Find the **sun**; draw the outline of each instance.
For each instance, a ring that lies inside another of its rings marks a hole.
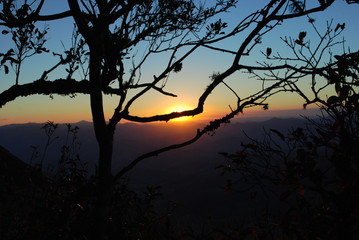
[[[190,110],[191,108],[185,105],[177,105],[169,107],[167,111],[168,113],[175,112],[181,112],[186,110]],[[192,116],[183,116],[185,117],[181,117],[170,120],[171,121],[186,121],[192,118]]]

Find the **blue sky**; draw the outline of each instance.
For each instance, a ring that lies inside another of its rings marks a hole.
[[[171,75],[166,88],[169,92],[177,94],[178,98],[169,98],[155,92],[146,95],[143,100],[135,104],[132,114],[148,115],[167,112],[175,106],[195,107],[198,98],[210,81],[209,76],[214,73],[223,71],[230,66],[233,56],[202,49],[191,56],[188,60],[183,63],[183,70],[178,74]],[[35,96],[24,98],[19,98],[0,109],[0,125],[11,123],[28,122],[44,122],[48,120],[64,122],[74,122],[82,120],[91,120],[88,96],[79,95],[75,98],[56,96],[52,100],[47,96]],[[344,0],[337,0],[329,10],[312,15],[319,30],[324,30],[327,22],[333,20],[334,28],[338,22],[347,24],[342,36],[346,40],[345,47],[351,47],[351,51],[357,51],[359,47],[359,27],[358,4],[347,5]],[[289,36],[296,37],[300,31],[308,31],[308,38],[313,36],[306,18],[287,21],[264,37],[263,43],[255,48],[250,57],[246,58],[244,63],[251,64],[264,59],[260,52],[270,47],[276,52],[280,52],[284,55],[289,53],[279,38]],[[47,46],[51,51],[58,52],[63,51],[63,46],[70,47],[69,38],[72,32],[73,23],[71,18],[45,23],[39,23],[39,28],[48,23],[49,31]],[[228,105],[234,104],[235,98],[224,86],[219,86],[210,96],[205,106],[205,117],[217,117],[229,109]],[[32,59],[26,62],[22,72],[20,83],[30,82],[40,77],[43,70],[53,65],[57,61],[50,53]],[[237,6],[228,13],[220,16],[223,20],[229,23],[229,28],[240,20],[250,12],[263,6],[267,1],[261,0],[239,0]],[[241,94],[247,95],[255,91],[260,87],[260,83],[254,79],[248,79],[248,75],[242,74],[237,74],[226,81]],[[301,100],[292,94],[274,96],[270,103],[271,110],[300,108],[302,104]],[[166,58],[162,56],[154,56],[148,64],[143,67],[143,80],[149,80],[155,74],[159,73],[163,68]],[[62,0],[52,1],[46,1],[42,14],[48,14],[62,11],[67,9],[67,1]],[[221,45],[236,51],[241,41],[246,35],[242,34],[232,39],[224,41]],[[14,83],[14,74],[5,75],[1,70],[0,90],[3,91]],[[105,97],[105,104],[109,117],[116,104],[117,98]],[[1,51],[11,46],[7,36],[1,35],[2,46]],[[63,76],[63,70],[51,75],[52,80]],[[332,51],[342,52],[342,45]],[[207,1],[209,4],[214,1]]]

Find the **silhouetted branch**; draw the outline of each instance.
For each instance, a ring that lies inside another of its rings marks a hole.
[[[229,123],[230,119],[234,118],[237,114],[243,112],[243,109],[249,106],[258,105],[256,106],[264,105],[261,100],[262,98],[266,99],[268,94],[274,89],[275,89],[287,80],[283,80],[274,84],[270,87],[261,91],[254,95],[249,99],[240,103],[241,99],[238,99],[237,107],[229,113],[223,117],[210,122],[209,124],[202,129],[198,129],[196,135],[192,138],[184,142],[177,144],[170,145],[166,147],[144,154],[140,156],[134,160],[115,175],[114,180],[116,181],[133,168],[140,162],[150,157],[157,156],[162,153],[187,146],[195,142],[200,139],[203,135],[214,131],[220,127],[223,124]],[[175,117],[195,115],[199,111],[203,111],[203,105],[199,105],[198,107],[192,110],[167,114],[144,118],[129,116],[123,118],[125,119],[142,122],[161,121],[167,121]]]
[[[38,21],[46,21],[57,20],[63,18],[70,17],[72,16],[72,12],[70,11],[64,11],[66,12],[56,13],[58,14],[44,15],[39,15],[33,18],[33,20]]]
[[[212,46],[205,44],[203,46],[210,49],[221,52],[233,54],[235,54],[233,55],[238,54],[236,53],[238,52],[229,50],[222,48],[220,48]]]
[[[156,86],[152,86],[153,85],[149,83],[147,84],[142,84],[130,85],[129,88],[139,88],[146,87],[151,85],[151,88],[152,88],[157,91],[165,95],[173,97],[177,97],[178,96],[174,94],[169,92],[164,91],[163,88],[158,87]]]
[[[72,79],[61,79],[53,81],[45,81],[39,80],[31,83],[20,85],[15,85],[6,90],[0,94],[0,108],[4,106],[5,104],[14,100],[18,97],[24,97],[37,94],[41,94],[48,95],[55,94],[66,95],[80,93],[89,94],[90,90],[90,86],[89,82],[85,80],[81,81],[77,81]]]
[[[29,83],[21,85],[14,85],[8,89],[0,93],[0,108],[19,97],[23,97],[40,94],[49,95],[54,94],[67,95],[79,93],[86,94],[90,94],[90,84],[88,80],[77,81],[73,79],[57,79],[59,80],[49,81],[39,80]],[[108,94],[121,95],[123,91],[122,90],[109,87],[103,89],[103,94]],[[164,90],[160,88],[155,86],[152,88],[168,96],[177,97],[177,95],[163,91]],[[46,75],[49,71],[45,71],[43,75],[47,76]],[[137,87],[142,87],[142,85],[138,85]],[[143,85],[146,86],[147,84]]]
[[[331,6],[334,1],[335,0],[327,0],[329,1],[325,1],[325,3],[320,5],[319,7],[315,7],[308,10],[296,12],[291,14],[288,14],[278,15],[273,18],[273,20],[278,20],[282,21],[286,19],[290,19],[295,18],[302,16],[308,15],[309,14],[326,10],[329,6]]]
[[[171,65],[166,67],[166,68],[158,77],[154,76],[154,78],[153,82],[146,87],[134,96],[129,100],[124,108],[123,113],[117,112],[115,112],[113,118],[112,116],[110,125],[116,124],[124,117],[123,114],[124,113],[127,115],[125,116],[130,118],[127,114],[129,111],[129,109],[134,102],[143,95],[155,86],[158,82],[166,77],[168,73],[169,73],[175,68],[176,64],[179,64],[190,55],[199,47],[203,44],[200,40],[197,45],[193,46],[192,48],[176,61]],[[137,119],[141,122],[149,122],[150,119],[163,119],[159,121],[169,121],[164,118],[156,116],[155,118],[151,117],[143,121],[141,120],[143,119],[134,117],[133,119]]]
[[[2,7],[6,8],[6,14],[0,16],[0,26],[5,26],[10,28],[14,28],[23,27],[23,26],[32,22],[43,21],[47,21],[56,20],[72,16],[72,12],[70,11],[66,11],[54,14],[48,15],[40,15],[40,12],[43,6],[44,1],[42,0],[39,4],[36,9],[31,12],[30,11],[26,17],[17,18],[16,13],[11,12],[11,10],[18,10],[16,9],[12,9],[12,8],[11,4],[8,4]]]
[[[203,135],[207,133],[215,130],[220,127],[221,124],[226,123],[237,114],[242,111],[243,107],[244,106],[242,106],[229,114],[220,119],[219,119],[212,121],[205,127],[201,130],[198,129],[196,135],[192,138],[184,142],[177,144],[170,145],[166,147],[147,153],[142,155],[134,160],[115,175],[114,180],[115,181],[122,177],[125,174],[137,165],[141,161],[150,157],[157,156],[162,153],[187,146],[195,142],[200,139]],[[172,113],[175,114],[177,113]]]
[[[289,69],[295,71],[296,73],[311,74],[316,73],[320,73],[324,68],[325,67],[319,68],[314,68],[316,69],[305,67],[299,67],[293,66],[289,64],[285,64],[281,65],[277,65],[273,66],[269,65],[256,66],[242,65],[237,65],[237,68],[238,70],[245,69],[249,71],[271,71],[278,70]]]
[[[144,117],[134,116],[127,114],[123,115],[123,117],[122,118],[130,121],[146,123],[151,122],[160,121],[164,121],[166,122],[179,117],[188,116],[194,116],[199,114],[203,112],[203,107],[197,107],[196,109],[179,112],[173,112],[168,114],[156,115],[148,117]]]

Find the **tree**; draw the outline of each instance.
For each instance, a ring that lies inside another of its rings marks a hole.
[[[338,117],[329,106],[323,106],[324,115],[316,119],[308,119],[307,128],[298,128],[289,130],[285,133],[276,129],[269,129],[261,140],[250,138],[248,143],[242,143],[239,151],[232,154],[222,153],[227,163],[219,167],[228,178],[225,189],[249,195],[260,206],[258,210],[266,212],[262,219],[258,215],[258,222],[247,222],[251,226],[257,228],[257,235],[264,236],[294,236],[298,239],[311,239],[316,238],[337,239],[343,237],[347,239],[356,239],[359,234],[357,230],[358,222],[358,195],[356,191],[358,187],[358,152],[357,148],[358,140],[358,109],[343,113]],[[270,202],[266,208],[261,198],[264,194]]]
[[[307,65],[299,68],[288,64],[278,65],[257,65],[253,66],[242,64],[243,59],[250,54],[254,48],[258,46],[265,35],[286,20],[300,17],[327,9],[334,1],[318,1],[315,6],[307,6],[305,1],[289,0],[272,0],[234,25],[231,29],[227,30],[228,24],[215,16],[226,12],[237,4],[234,0],[219,0],[212,6],[208,7],[194,1],[179,0],[163,1],[115,1],[93,0],[87,1],[67,0],[68,10],[47,15],[41,14],[46,0],[28,1],[1,0],[0,24],[3,35],[11,34],[16,46],[0,54],[1,66],[5,73],[9,73],[9,64],[14,67],[16,74],[14,85],[0,94],[0,107],[18,97],[36,94],[51,94],[71,95],[82,93],[89,95],[94,129],[99,148],[97,221],[101,239],[104,237],[112,186],[122,176],[145,158],[176,148],[188,145],[197,140],[206,133],[214,130],[247,107],[260,106],[267,108],[266,99],[290,85],[290,80],[310,74],[317,66]],[[116,126],[122,120],[141,122],[167,121],[183,116],[194,116],[202,113],[208,96],[222,83],[237,97],[236,106],[224,117],[211,122],[188,141],[163,148],[139,157],[113,176],[111,165],[112,161],[113,137]],[[212,75],[209,85],[198,98],[198,102],[195,108],[180,112],[173,112],[145,117],[130,114],[135,103],[152,90],[170,97],[177,96],[164,90],[170,73],[181,71],[184,61],[201,47],[224,53],[233,55],[233,62],[226,71]],[[62,53],[53,53],[59,60],[54,66],[43,71],[40,77],[35,77],[31,83],[21,84],[20,77],[21,68],[25,60],[34,55],[47,53],[46,40],[47,29],[41,30],[37,27],[42,20],[48,22],[70,17],[76,26],[72,39],[73,46]],[[289,77],[280,79],[245,97],[240,97],[224,80],[241,70],[254,71],[272,71],[286,69]],[[152,81],[144,80],[141,75],[141,67],[153,54],[164,54],[168,60],[159,74],[153,76]],[[117,105],[109,121],[105,120],[103,94],[111,94],[118,97]],[[217,47],[215,44],[235,36],[243,32],[247,35],[238,45],[237,51]],[[63,79],[49,79],[49,73],[66,65],[66,72]],[[133,61],[136,49],[146,46],[142,57],[137,61]],[[74,79],[74,73],[81,72],[84,79]],[[305,36],[303,32],[299,37],[299,46],[304,40]],[[267,57],[271,56],[271,48],[267,48]],[[132,89],[137,91],[131,96]]]
[[[357,147],[359,138],[359,120],[358,116],[359,106],[359,52],[350,53],[334,56],[335,61],[330,61],[322,68],[317,67],[317,62],[320,58],[307,57],[306,52],[312,52],[309,44],[302,42],[305,35],[302,31],[297,40],[290,38],[282,39],[293,51],[298,58],[285,59],[289,61],[301,61],[316,67],[312,73],[311,92],[306,91],[300,88],[297,81],[291,81],[288,90],[299,94],[304,100],[304,108],[308,104],[318,104],[322,111],[322,115],[312,119],[308,118],[307,127],[292,129],[285,133],[276,129],[268,129],[261,140],[249,138],[249,143],[242,143],[239,151],[233,154],[221,153],[228,162],[219,167],[223,170],[222,174],[231,174],[226,186],[228,190],[234,190],[242,193],[249,192],[253,199],[258,195],[265,194],[272,202],[274,206],[283,206],[280,213],[276,213],[279,207],[275,207],[275,212],[268,207],[265,221],[271,222],[259,230],[258,234],[263,237],[268,235],[294,237],[298,239],[356,239],[359,235],[357,228],[359,222],[357,202],[359,198],[356,190],[358,186],[358,168],[359,160]],[[333,29],[329,23],[326,33],[322,35],[318,33],[322,42],[329,41],[323,46],[330,46],[334,43],[335,33],[345,25],[339,24]],[[324,84],[319,84],[317,80],[317,76],[325,78]],[[301,46],[298,51],[295,45],[295,41],[301,41]],[[279,78],[274,73],[270,78]],[[261,222],[256,222],[257,227],[261,227]],[[264,80],[268,79],[268,74],[265,78],[258,76]],[[327,90],[333,87],[333,91]]]

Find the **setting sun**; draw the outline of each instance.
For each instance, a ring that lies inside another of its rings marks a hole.
[[[175,112],[180,112],[188,110],[191,110],[191,108],[185,105],[177,105],[169,107],[167,111],[168,113]],[[172,121],[184,121],[188,120],[192,118],[192,116],[183,116],[185,117],[181,117],[170,120]]]

